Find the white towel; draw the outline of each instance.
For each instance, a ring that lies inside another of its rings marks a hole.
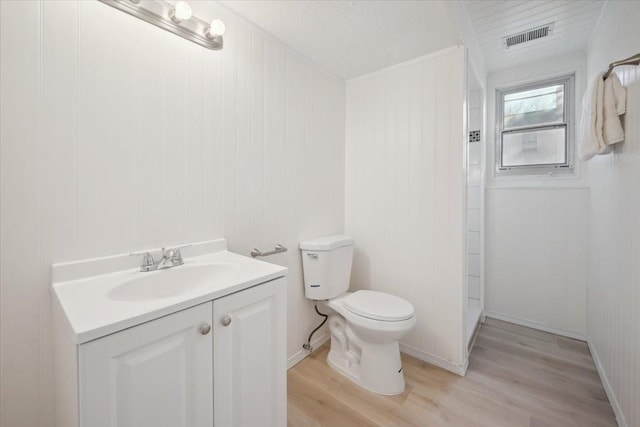
[[[624,131],[619,116],[626,112],[626,90],[621,84],[616,74],[612,73],[604,82],[603,95],[603,136],[606,144],[610,145],[624,141]]]
[[[581,118],[578,133],[578,139],[581,143],[581,152],[583,160],[588,160],[597,155],[609,153],[612,149],[609,145],[624,141],[624,132],[618,115],[624,114],[626,106],[626,92],[615,73],[611,73],[605,82],[602,78],[605,73],[601,72],[597,74],[585,93],[583,98]]]
[[[604,154],[607,150],[607,145],[605,144],[602,132],[602,122],[603,118],[602,111],[604,86],[602,77],[605,74],[602,72],[597,74],[585,92],[582,103],[582,111],[581,115],[578,135],[578,139],[581,143],[581,152],[583,160],[588,160],[597,154]]]

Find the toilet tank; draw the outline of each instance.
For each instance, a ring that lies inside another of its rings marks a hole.
[[[338,296],[348,290],[355,242],[353,238],[341,235],[333,235],[300,242],[299,247],[302,253],[305,294],[306,298],[316,300],[327,300]]]

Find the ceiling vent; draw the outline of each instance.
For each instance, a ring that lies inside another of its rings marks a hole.
[[[551,23],[504,37],[502,38],[502,42],[505,49],[507,49],[535,40],[547,37],[553,34],[554,24],[555,23]]]

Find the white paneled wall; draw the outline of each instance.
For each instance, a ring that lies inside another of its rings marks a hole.
[[[516,189],[494,188],[487,191],[487,211],[491,213],[486,220],[486,262],[485,305],[486,315],[578,338],[586,338],[587,282],[587,267],[586,262],[588,190],[583,188],[569,189]]]
[[[586,57],[583,52],[572,54],[520,66],[491,74],[488,78],[487,115],[487,169],[485,261],[485,315],[494,317],[574,337],[586,338],[586,297],[587,287],[586,262],[588,190],[585,185],[581,162],[576,159],[574,176],[547,176],[495,177],[495,94],[497,89],[569,74],[575,73],[575,103],[576,117],[580,116],[581,97],[584,90]]]
[[[639,189],[640,177],[640,67],[620,67],[615,70],[627,89],[627,111],[624,121],[626,135],[625,142],[616,145],[612,154],[596,157],[586,163],[590,188],[588,269],[589,287],[588,333],[590,347],[620,426],[640,427],[640,193]],[[588,50],[588,75],[590,79],[598,72],[606,69],[609,63],[639,53],[640,27],[640,2],[611,2],[607,4]]]
[[[51,263],[227,236],[230,249],[245,255],[255,246],[266,250],[281,242],[291,251],[268,260],[289,267],[289,356],[295,356],[318,318],[304,297],[298,243],[302,239],[344,231],[344,83],[324,73],[276,40],[212,2],[194,2],[194,13],[208,19],[220,16],[227,25],[224,51],[210,51],[96,1],[1,1],[0,6],[1,67],[0,186],[1,232],[0,321],[0,424],[4,427],[50,427],[53,413],[49,273]]]
[[[464,48],[455,47],[389,69],[347,82],[346,159],[346,232],[355,238],[356,246],[351,283],[353,288],[388,292],[407,299],[415,305],[417,325],[402,341],[403,350],[457,372],[463,372],[465,360],[463,341],[463,287],[465,283],[465,159],[466,137],[463,124],[464,110]]]

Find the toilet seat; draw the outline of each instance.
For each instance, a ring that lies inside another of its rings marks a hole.
[[[407,301],[394,295],[368,290],[359,290],[346,297],[342,302],[345,308],[352,313],[359,316],[378,321],[395,322],[403,321],[412,318],[414,314],[414,307]]]

